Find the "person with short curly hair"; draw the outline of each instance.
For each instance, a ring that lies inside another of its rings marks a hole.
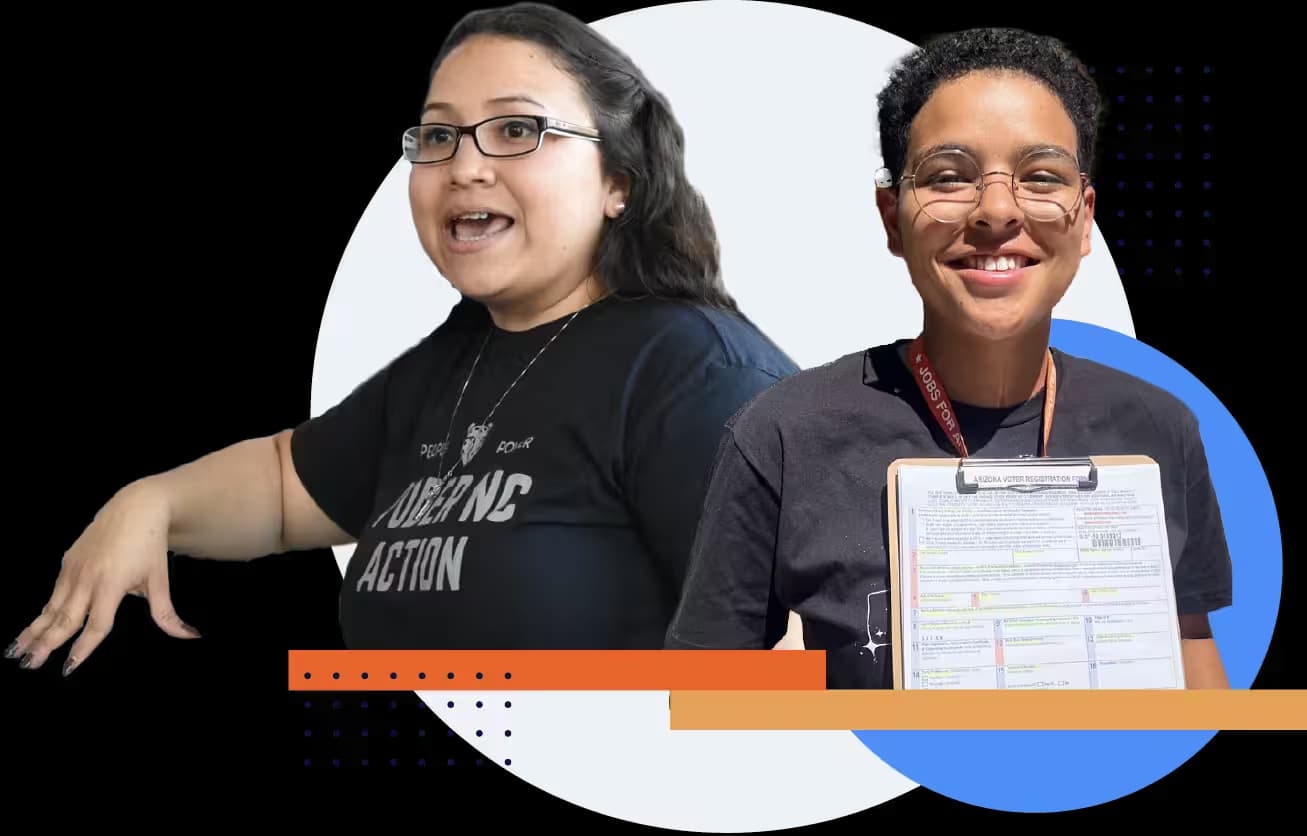
[[[884,169],[877,173],[878,206],[890,251],[903,260],[924,307],[922,332],[802,371],[758,395],[734,419],[719,449],[682,601],[667,633],[668,648],[770,648],[785,631],[789,611],[801,619],[803,646],[826,651],[828,688],[893,688],[888,597],[887,469],[898,458],[1000,458],[1146,454],[1159,463],[1187,687],[1228,686],[1208,621],[1209,612],[1232,604],[1231,560],[1196,418],[1176,396],[1118,370],[1049,347],[1052,313],[1089,251],[1096,196],[1090,180],[1100,103],[1093,80],[1079,61],[1057,40],[1014,29],[974,29],[940,37],[903,59],[878,99]]]

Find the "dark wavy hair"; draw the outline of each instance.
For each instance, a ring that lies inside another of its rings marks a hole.
[[[1098,88],[1085,66],[1060,40],[1012,28],[976,28],[938,36],[904,58],[893,71],[889,81],[878,97],[880,138],[884,165],[897,177],[904,168],[911,123],[939,85],[977,71],[1005,71],[1021,73],[1044,85],[1059,99],[1076,127],[1079,161],[1083,171],[1093,172],[1096,136],[1102,114],[1102,105]]]
[[[727,292],[721,279],[719,246],[710,212],[701,194],[688,182],[684,161],[684,134],[666,98],[654,88],[630,58],[586,23],[552,6],[528,2],[472,12],[461,19],[449,33],[431,68],[431,78],[451,51],[469,38],[480,35],[499,36],[531,42],[548,50],[563,71],[574,77],[589,102],[591,114],[602,137],[599,147],[605,175],[627,177],[630,184],[624,212],[607,222],[596,252],[594,268],[597,277],[618,296],[687,299],[738,312],[735,301]]]

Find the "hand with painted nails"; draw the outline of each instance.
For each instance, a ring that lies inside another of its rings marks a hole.
[[[147,597],[154,622],[166,633],[177,638],[199,638],[198,631],[184,623],[173,608],[169,586],[167,533],[169,529],[167,502],[146,488],[122,491],[104,506],[66,554],[51,597],[40,614],[6,651],[6,657],[20,659],[20,668],[39,669],[58,648],[77,635],[62,669],[65,677],[97,648],[112,629],[116,611],[127,593]]]
[[[147,597],[154,622],[169,636],[194,639],[200,634],[182,621],[174,610],[170,593],[168,555],[171,550],[192,558],[226,561],[245,561],[284,552],[324,548],[354,540],[323,512],[300,481],[291,456],[291,430],[271,436],[244,440],[168,471],[139,480],[115,494],[66,553],[50,599],[40,614],[9,647],[5,655],[25,668],[36,669],[77,633],[64,667],[65,676],[87,660],[111,630],[118,607],[127,593]]]

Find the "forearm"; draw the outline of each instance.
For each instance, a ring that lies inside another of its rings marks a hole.
[[[1182,657],[1185,670],[1186,689],[1224,689],[1230,687],[1218,650],[1212,638],[1192,639],[1186,638],[1181,641]]]
[[[222,560],[247,560],[284,551],[283,520],[282,456],[274,436],[242,441],[165,472],[135,482],[119,493],[114,502],[157,510],[166,521],[168,550],[195,557]]]

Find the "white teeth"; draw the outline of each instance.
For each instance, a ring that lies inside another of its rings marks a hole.
[[[985,256],[973,256],[966,259],[966,263],[969,268],[991,272],[999,272],[1025,268],[1029,260],[1023,256],[1001,256],[997,257]]]
[[[469,212],[455,217],[455,220],[486,220],[490,215],[486,212]]]

